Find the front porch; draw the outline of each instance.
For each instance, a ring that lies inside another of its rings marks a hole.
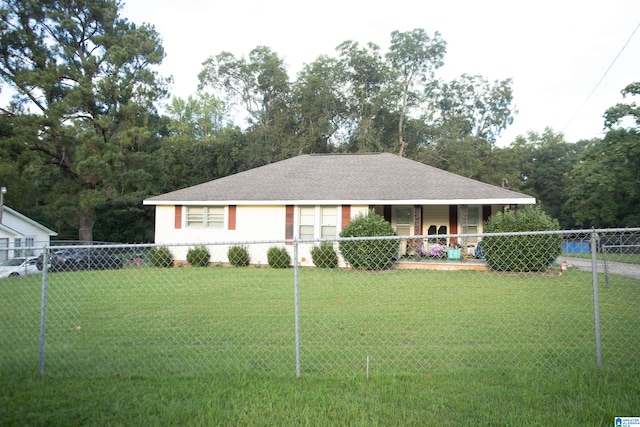
[[[442,270],[487,270],[488,268],[485,261],[479,253],[476,253],[477,244],[468,244],[465,238],[459,239],[460,236],[447,236],[440,235],[436,236],[422,236],[409,238],[401,240],[401,254],[396,264],[396,268],[401,269],[419,269]],[[462,244],[458,243],[451,245],[446,245],[450,237],[456,242],[462,239]]]

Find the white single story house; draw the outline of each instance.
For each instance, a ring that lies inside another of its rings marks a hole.
[[[143,204],[155,206],[155,243],[165,245],[195,243],[265,241],[300,239],[335,238],[354,216],[374,210],[389,221],[400,236],[416,236],[446,234],[471,234],[483,232],[483,224],[494,213],[519,205],[536,204],[534,197],[467,178],[388,153],[362,153],[358,154],[318,154],[302,155],[190,187],[145,199]],[[466,245],[473,246],[477,241],[472,238],[460,243],[454,236],[443,239],[429,238],[424,244]],[[179,260],[185,260],[187,248],[178,248],[173,255]],[[309,251],[298,254],[311,266]],[[266,258],[258,260],[252,255],[252,262],[266,263]]]
[[[49,244],[50,237],[57,236],[56,232],[51,230],[39,223],[12,209],[5,205],[1,205],[0,230],[0,260],[4,260],[19,257],[27,257],[39,255],[43,247]]]

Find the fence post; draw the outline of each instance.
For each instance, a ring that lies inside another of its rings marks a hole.
[[[591,253],[592,275],[594,310],[594,324],[595,334],[596,354],[597,364],[598,368],[602,368],[601,339],[600,334],[600,325],[599,302],[598,289],[597,266],[597,234],[594,229],[591,234]]]
[[[42,278],[41,299],[40,333],[39,340],[39,372],[40,376],[44,376],[45,343],[46,331],[46,317],[47,301],[48,279],[48,266],[49,250],[47,246],[43,250]]]
[[[298,247],[298,240],[295,238],[294,243],[294,312],[295,334],[295,344],[296,374],[296,378],[300,378],[301,373],[300,350],[300,331],[299,308],[299,270]]]

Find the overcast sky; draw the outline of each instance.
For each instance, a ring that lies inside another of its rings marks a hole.
[[[303,64],[312,62],[320,55],[336,55],[335,47],[348,39],[364,44],[371,41],[386,50],[393,30],[407,31],[422,27],[431,35],[437,30],[448,44],[445,64],[438,72],[439,77],[450,80],[464,74],[480,74],[491,80],[513,79],[514,103],[519,111],[512,126],[505,131],[499,141],[499,145],[507,145],[517,136],[531,131],[542,132],[547,125],[557,132],[564,132],[566,141],[602,136],[603,114],[607,108],[623,100],[620,91],[629,83],[640,80],[640,29],[631,37],[640,23],[640,1],[630,0],[561,0],[511,1],[501,0],[379,1],[327,0],[312,2],[281,0],[153,0],[124,0],[122,15],[134,23],[152,23],[161,36],[167,56],[160,70],[161,74],[174,76],[173,95],[185,98],[196,93],[199,73],[206,58],[227,50],[237,56],[245,56],[256,46],[267,46],[284,58],[292,81]]]

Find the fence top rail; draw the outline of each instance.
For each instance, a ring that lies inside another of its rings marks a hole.
[[[242,240],[190,242],[162,243],[148,243],[126,244],[119,243],[109,244],[103,242],[94,244],[70,244],[66,245],[56,244],[43,245],[42,249],[53,250],[86,248],[119,249],[151,248],[156,247],[192,247],[196,245],[212,246],[270,244],[275,245],[301,243],[306,244],[325,242],[388,240],[427,239],[457,238],[461,239],[468,238],[478,238],[502,236],[552,235],[572,236],[579,235],[589,236],[593,234],[630,233],[640,233],[640,228],[615,228],[611,229],[592,229],[570,230],[535,231],[492,233],[446,234],[431,234],[408,236],[381,236],[359,237],[344,237],[316,239],[292,239],[270,240]],[[36,247],[31,248],[41,249]]]

